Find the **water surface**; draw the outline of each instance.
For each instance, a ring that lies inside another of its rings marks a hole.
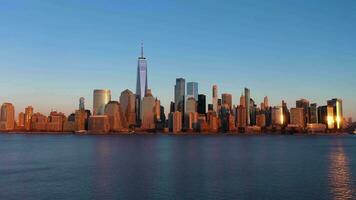
[[[273,136],[269,135],[257,136],[174,136],[161,135],[99,136],[0,134],[0,199],[156,199],[356,199],[356,136]]]

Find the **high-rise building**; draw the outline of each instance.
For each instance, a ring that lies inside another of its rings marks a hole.
[[[10,131],[14,129],[15,125],[15,111],[14,106],[10,103],[3,103],[1,107],[0,120],[0,130],[6,131]]]
[[[272,108],[272,123],[273,125],[277,125],[282,126],[284,124],[283,107],[281,106],[276,106]]]
[[[111,101],[111,91],[106,89],[96,89],[95,91],[94,89],[93,100],[93,115],[103,115],[104,113],[106,104]]]
[[[302,128],[304,128],[306,126],[304,116],[304,109],[302,108],[291,108],[290,113],[290,124],[292,125],[296,125]]]
[[[246,109],[244,106],[241,105],[237,107],[237,126],[242,128],[246,127],[247,124],[245,123],[247,123],[246,116],[247,118]]]
[[[187,98],[191,97],[195,98],[196,102],[198,99],[198,83],[196,82],[188,82],[187,85]]]
[[[146,94],[148,88],[147,73],[147,61],[143,54],[143,46],[141,43],[141,55],[138,59],[137,72],[137,76],[136,93],[136,97],[138,97],[141,101]]]
[[[309,113],[309,108],[310,104],[308,100],[304,99],[299,99],[301,100],[296,101],[296,107],[299,108],[303,108],[304,110],[304,118],[305,124],[308,124],[310,122]]]
[[[206,114],[206,96],[203,94],[199,94],[198,97],[198,106],[197,108],[198,114]]]
[[[34,110],[32,106],[29,106],[25,108],[25,129],[26,131],[30,131],[31,129],[32,120],[31,120],[33,113],[34,115]]]
[[[85,98],[84,97],[80,97],[79,102],[79,110],[85,110]]]
[[[266,117],[264,113],[260,113],[256,115],[256,125],[260,127],[265,127],[266,125]]]
[[[107,115],[94,115],[89,117],[88,128],[89,133],[96,133],[94,134],[103,133],[107,133],[110,131],[110,127],[109,118]]]
[[[47,131],[54,132],[61,132],[63,131],[63,127],[65,120],[66,122],[66,117],[63,113],[55,111],[52,111],[50,114],[49,118],[48,116]]]
[[[269,106],[269,101],[267,96],[265,96],[264,99],[264,107],[266,110]]]
[[[142,110],[141,114],[142,126],[140,126],[144,129],[154,129],[155,127],[155,121],[154,117],[155,113],[155,106],[156,100],[153,96],[150,89],[148,89],[145,96],[142,100],[142,102],[141,106]]]
[[[283,115],[283,125],[286,126],[290,123],[290,114],[289,110],[287,106],[287,104],[283,99],[282,103]]]
[[[136,123],[135,100],[136,99],[135,94],[131,91],[127,89],[122,92],[121,91],[120,99],[120,103],[121,111],[122,111],[124,115],[128,125],[131,126],[135,125]]]
[[[17,126],[22,129],[25,127],[25,113],[24,112],[20,112],[18,115],[18,122]]]
[[[326,125],[328,124],[327,113],[327,106],[319,106],[318,109],[318,123],[321,123]]]
[[[245,94],[244,97],[245,95],[245,99],[246,115],[247,125],[250,125],[250,89],[246,88],[244,90]]]
[[[148,87],[147,68],[147,61],[143,54],[143,44],[141,44],[141,55],[138,59],[137,72],[136,94],[135,109],[136,109],[135,114],[136,112],[136,122],[139,126],[140,125],[141,117],[141,102],[142,100],[145,96],[147,92]]]
[[[177,78],[176,80],[175,91],[175,111],[177,111],[184,112],[185,100],[185,79],[181,78]]]
[[[230,111],[232,108],[232,95],[227,93],[223,93],[222,96],[222,104],[223,106],[227,105],[227,107]]]
[[[217,85],[213,85],[212,90],[212,97],[213,111],[217,113],[218,111],[218,87]]]
[[[186,106],[186,113],[193,113],[197,112],[197,102],[194,97],[190,97],[187,99]]]
[[[116,101],[110,101],[105,107],[105,115],[109,116],[108,117],[110,127],[110,131],[115,132],[121,131],[123,128],[127,128],[128,127],[125,120],[124,121],[124,116],[121,110],[121,108],[120,104]]]
[[[329,115],[329,110],[328,113],[328,118],[329,116],[333,118],[334,126],[334,128],[338,129],[342,129],[343,125],[343,119],[344,121],[343,112],[342,100],[340,99],[335,99],[337,98],[329,100],[327,102],[328,107],[332,107],[333,113],[333,115]]]
[[[310,123],[318,123],[318,116],[317,109],[317,105],[316,103],[312,103],[311,105],[310,103]]]
[[[177,133],[181,132],[182,128],[182,113],[178,111],[174,111],[176,112],[172,113],[172,119],[173,117],[172,122],[173,122],[172,125],[172,131],[173,133]]]

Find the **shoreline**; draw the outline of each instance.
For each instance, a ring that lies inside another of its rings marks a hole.
[[[288,133],[272,133],[268,132],[264,133],[219,133],[221,132],[215,133],[173,133],[169,132],[169,133],[160,132],[154,133],[150,132],[130,133],[131,132],[111,133],[84,133],[62,132],[23,132],[12,131],[10,132],[0,132],[0,134],[4,134],[9,135],[13,134],[16,135],[69,135],[88,136],[93,135],[93,136],[97,135],[106,136],[135,136],[139,135],[143,136],[148,135],[156,135],[179,136],[263,136],[267,135],[274,136],[338,136],[353,135],[353,134],[345,132],[333,133],[296,133],[292,134]]]

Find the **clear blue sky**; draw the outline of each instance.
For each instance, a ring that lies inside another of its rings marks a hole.
[[[16,112],[22,111],[26,105],[33,105],[36,111],[47,113],[53,108],[68,114],[77,108],[79,96],[85,96],[87,107],[92,108],[92,90],[96,88],[107,88],[112,90],[113,99],[117,100],[122,90],[128,88],[134,91],[136,80],[136,66],[142,40],[145,45],[145,55],[148,59],[148,81],[154,95],[161,99],[166,109],[173,97],[173,90],[176,77],[184,77],[188,81],[198,81],[200,93],[206,93],[210,104],[212,84],[218,84],[220,92],[233,93],[233,102],[236,104],[244,86],[251,88],[251,96],[259,103],[266,94],[273,105],[279,105],[283,98],[287,101],[289,107],[295,106],[295,100],[303,97],[320,105],[325,104],[327,99],[336,97],[344,99],[344,115],[356,117],[356,0],[303,0],[293,1],[283,0],[239,1],[235,0],[227,1],[189,1],[185,0],[173,1],[157,0],[137,1],[92,1],[86,0],[30,1],[2,0],[0,7],[0,102],[10,101],[16,105]]]

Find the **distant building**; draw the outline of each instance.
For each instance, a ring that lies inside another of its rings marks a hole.
[[[232,95],[227,93],[223,93],[222,96],[222,105],[226,105],[229,107],[227,107],[230,111],[232,108]]]
[[[30,126],[32,131],[39,131],[39,132],[43,131],[47,131],[47,127],[48,117],[40,113],[34,113],[31,118],[31,124]]]
[[[105,110],[105,115],[108,116],[109,123],[111,132],[119,132],[123,130],[124,128],[128,128],[126,121],[123,114],[121,110],[120,104],[116,101],[111,101],[106,105]]]
[[[111,130],[110,129],[109,119],[107,115],[94,115],[89,117],[89,123],[88,127],[89,133],[97,133],[95,134],[103,133],[107,133]]]
[[[80,97],[79,102],[79,110],[85,110],[85,98],[84,97]]]
[[[66,117],[63,113],[54,111],[53,110],[50,114],[49,118],[48,116],[47,131],[52,132],[61,132],[63,131],[63,127],[65,120],[66,122]]]
[[[306,126],[305,121],[304,109],[302,108],[291,108],[290,113],[290,124],[292,125],[296,125],[302,128],[304,128]]]
[[[178,111],[184,113],[185,107],[184,109],[185,103],[185,79],[181,78],[177,78],[176,80],[175,91],[175,111]]]
[[[283,109],[281,106],[276,106],[272,108],[272,124],[276,126],[282,126],[284,124]]]
[[[93,99],[93,115],[103,115],[104,113],[106,104],[111,101],[111,91],[109,90],[96,89],[98,90],[94,90]]]
[[[269,101],[267,96],[265,96],[264,99],[264,107],[266,110],[269,106]]]
[[[175,111],[173,114],[173,127],[172,130],[173,128],[172,132],[174,133],[178,133],[181,132],[182,128],[182,113],[178,111]]]
[[[312,103],[311,105],[310,103],[310,110],[309,108],[310,113],[309,111],[310,115],[310,123],[313,124],[319,123],[318,118],[318,108],[316,103]]]
[[[142,126],[140,126],[144,129],[154,129],[155,127],[155,105],[155,98],[153,97],[150,89],[148,89],[145,97],[143,98],[141,106],[142,110],[141,114]]]
[[[260,113],[256,115],[256,125],[260,127],[265,127],[266,125],[266,117],[264,113]]]
[[[245,101],[246,115],[247,125],[250,125],[250,89],[246,88],[244,90],[245,95],[244,93]]]
[[[213,104],[208,104],[208,113],[210,111],[214,111],[213,108]]]
[[[187,85],[187,98],[192,97],[197,101],[198,99],[198,83],[196,82],[188,82]]]
[[[198,97],[198,106],[197,108],[198,114],[206,114],[206,96],[203,94],[199,94]]]
[[[20,112],[18,115],[18,125],[17,123],[18,128],[23,129],[25,128],[25,113],[24,112]]]
[[[343,115],[343,111],[342,100],[340,99],[335,99],[337,98],[329,100],[327,102],[328,107],[332,107],[333,111],[333,115],[329,115],[328,113],[328,117],[332,117],[334,122],[334,128],[338,129],[342,129],[343,125],[343,119],[344,119]]]
[[[326,125],[328,124],[327,113],[327,106],[319,106],[317,110],[318,114],[318,122]]]
[[[5,131],[10,131],[14,130],[15,126],[15,110],[14,106],[10,103],[3,103],[1,107],[0,120],[0,130]]]
[[[123,113],[125,117],[126,123],[127,121],[128,126],[132,126],[136,124],[136,117],[135,98],[136,100],[135,94],[131,91],[127,89],[122,92],[121,91],[120,100],[120,104],[121,110]]]
[[[304,118],[305,124],[308,124],[310,121],[309,113],[310,105],[309,101],[305,99],[301,99],[297,101],[296,102],[296,108],[303,108],[304,110]]]
[[[32,118],[33,113],[34,115],[34,110],[32,106],[29,106],[25,108],[25,129],[26,131],[30,131],[31,130]]]
[[[136,99],[135,103],[136,113],[136,122],[138,122],[139,124],[142,115],[141,114],[141,102],[142,100],[146,95],[148,88],[147,66],[147,61],[143,54],[143,45],[141,45],[141,55],[138,59],[137,70],[137,74],[136,93]]]
[[[186,106],[186,112],[187,114],[192,113],[198,112],[197,111],[197,103],[194,97],[190,97],[187,99]]]
[[[217,113],[218,113],[218,87],[217,85],[213,85],[212,90],[212,97],[213,111]]]
[[[88,128],[88,120],[90,116],[90,112],[89,112],[85,110],[76,110],[75,113],[75,131],[87,130]]]

